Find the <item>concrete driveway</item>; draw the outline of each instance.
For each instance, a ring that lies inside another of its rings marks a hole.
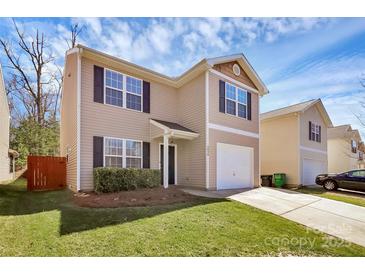
[[[288,190],[262,187],[256,189],[236,191],[224,191],[204,192],[210,194],[206,196],[202,190],[201,193],[195,192],[190,192],[191,194],[220,198],[225,197],[275,214],[285,218],[326,233],[346,240],[360,245],[365,246],[365,207],[356,206],[346,203],[323,198],[316,196],[300,193]]]

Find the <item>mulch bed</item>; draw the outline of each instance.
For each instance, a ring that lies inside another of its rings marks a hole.
[[[76,193],[73,198],[75,203],[81,207],[104,208],[126,207],[143,206],[165,205],[170,204],[192,202],[201,200],[203,198],[186,193],[174,186],[170,186],[166,190],[162,187],[149,189],[139,189],[131,191],[125,191],[114,193],[105,193],[99,194],[94,192],[86,193]]]

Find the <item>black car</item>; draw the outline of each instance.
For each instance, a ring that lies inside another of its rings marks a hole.
[[[354,170],[338,174],[321,174],[316,177],[316,184],[323,186],[327,190],[335,190],[338,188],[348,189],[352,190],[365,191],[365,169],[360,170]]]

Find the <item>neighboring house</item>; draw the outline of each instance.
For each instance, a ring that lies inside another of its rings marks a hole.
[[[287,177],[287,182],[288,186],[310,185],[315,184],[315,179],[316,175],[327,172],[327,127],[333,126],[321,99],[309,101],[264,113],[260,115],[261,124],[260,145],[261,153],[260,157],[261,161],[261,173],[264,175],[278,173],[285,173]]]
[[[61,155],[68,157],[67,170],[67,181],[73,191],[86,190],[93,190],[93,168],[103,166],[162,169],[162,180],[165,187],[169,184],[174,184],[211,190],[259,186],[259,98],[267,93],[267,89],[254,70],[242,54],[202,60],[180,76],[172,78],[92,49],[79,45],[66,53],[63,93],[61,109]]]
[[[365,169],[365,160],[364,156],[365,150],[365,145],[363,141],[361,141],[358,147],[359,152],[359,156],[358,167],[360,169]]]
[[[10,116],[9,107],[7,99],[1,65],[0,66],[0,181],[3,181],[13,179],[15,175],[15,157],[17,157],[17,152],[9,149],[9,136],[10,120]]]
[[[332,173],[338,173],[356,169],[363,168],[364,164],[363,154],[364,148],[359,131],[352,129],[350,125],[342,125],[334,127],[328,129],[328,154],[329,160],[328,171]]]

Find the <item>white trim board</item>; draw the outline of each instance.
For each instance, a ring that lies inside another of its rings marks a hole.
[[[210,159],[209,150],[209,127],[208,129],[209,121],[209,75],[209,71],[206,71],[205,74],[205,158],[206,166],[205,164],[206,171],[205,169],[206,175],[206,189],[209,189],[210,182],[210,176],[209,171],[210,173],[210,167],[209,163]]]
[[[168,145],[174,147],[175,151],[174,160],[174,167],[175,171],[174,178],[174,185],[177,185],[177,166],[178,168],[177,161],[177,144],[170,144]],[[161,170],[161,146],[165,145],[163,143],[159,143],[158,149],[159,153],[159,170]]]
[[[208,127],[209,129],[213,129],[230,133],[236,134],[253,138],[255,138],[259,139],[259,134],[257,133],[250,132],[234,128],[224,126],[212,123],[208,123]]]
[[[81,67],[82,63],[81,58],[81,48],[77,56],[77,162],[77,166],[76,185],[77,191],[81,190],[81,180],[80,176],[81,176],[80,172],[80,167],[81,161],[80,156],[81,158],[81,143],[80,145],[81,139]]]
[[[259,91],[247,85],[232,78],[224,74],[213,69],[209,69],[209,72],[218,76],[234,84],[239,86],[240,87],[250,91],[250,92],[257,93],[258,95]]]
[[[303,146],[300,146],[300,149],[303,150],[313,152],[319,153],[327,155],[327,151],[320,150],[318,149],[311,148]]]

